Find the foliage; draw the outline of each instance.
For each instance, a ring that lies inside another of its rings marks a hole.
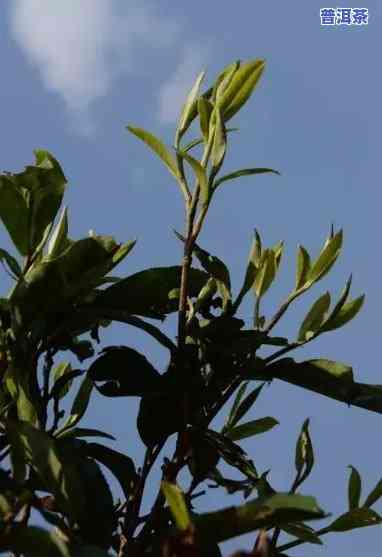
[[[329,291],[319,296],[306,314],[293,340],[273,335],[273,330],[293,303],[326,276],[340,255],[344,233],[332,229],[319,254],[312,258],[305,247],[298,247],[295,284],[272,317],[263,315],[261,302],[278,275],[284,244],[267,247],[256,229],[241,289],[234,295],[229,270],[223,261],[197,243],[211,203],[223,185],[245,176],[260,181],[260,174],[279,172],[263,166],[244,168],[222,174],[231,130],[226,124],[248,102],[265,68],[262,59],[229,64],[205,92],[200,92],[205,73],[199,75],[181,112],[172,150],[150,132],[131,125],[128,130],[148,146],[170,172],[184,198],[186,226],[183,234],[176,233],[183,251],[182,264],[146,269],[121,279],[108,274],[131,252],[136,242],[117,243],[112,237],[95,235],[77,240],[70,238],[66,207],[58,216],[67,182],[58,162],[46,151],[36,151],[36,163],[18,174],[4,173],[0,178],[0,217],[15,247],[14,255],[1,248],[0,261],[15,282],[9,294],[0,299],[0,446],[2,467],[0,471],[0,550],[16,554],[67,557],[120,555],[139,556],[219,556],[219,542],[241,534],[259,531],[253,555],[275,556],[303,543],[322,544],[321,535],[380,523],[382,519],[372,507],[382,495],[382,479],[362,502],[362,483],[360,473],[352,466],[348,489],[348,510],[318,530],[306,523],[328,517],[313,497],[300,494],[300,488],[314,467],[314,452],[307,419],[296,441],[294,482],[283,493],[276,492],[240,444],[241,440],[270,431],[279,422],[272,416],[248,418],[265,384],[277,379],[374,412],[382,413],[382,387],[355,382],[351,366],[324,358],[297,362],[288,353],[348,323],[360,310],[364,297],[349,299],[351,276],[334,304]],[[147,449],[143,466],[104,444],[87,441],[90,436],[113,440],[109,433],[78,426],[92,401],[95,389],[104,397],[140,397],[137,430]],[[168,350],[169,362],[166,373],[160,373],[146,356],[128,346],[106,346],[88,366],[82,363],[93,356],[103,328],[116,321],[143,330]],[[243,493],[243,505],[197,514],[193,504],[198,486],[207,480],[207,487]],[[150,512],[142,517],[141,502],[152,469],[171,435],[176,435],[176,451],[162,461],[162,479]],[[178,329],[176,342],[146,318],[160,320],[178,312]],[[253,323],[247,324],[237,315],[246,294],[251,293],[254,301]],[[125,500],[115,501],[101,465],[119,481]],[[212,422],[235,394],[221,431],[213,429]],[[218,466],[223,462],[240,472],[241,479],[225,478]],[[31,511],[37,511],[47,524],[45,529],[28,524]],[[82,369],[74,369],[62,356],[69,349],[79,360]],[[74,395],[70,413],[66,416],[60,405],[69,391]],[[177,485],[178,474],[188,467],[189,486]],[[200,138],[184,140],[197,121],[200,126]],[[290,535],[294,540],[279,545],[279,533]]]

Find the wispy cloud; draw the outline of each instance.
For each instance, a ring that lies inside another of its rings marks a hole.
[[[159,93],[159,120],[165,124],[173,123],[178,117],[186,96],[200,71],[205,68],[210,56],[210,46],[203,46],[189,45],[183,49],[177,68],[173,74],[161,87]]]
[[[134,71],[133,48],[141,45],[152,48],[165,48],[173,45],[180,30],[179,24],[169,18],[157,15],[149,6],[147,2],[132,0],[123,5],[122,12],[117,13],[116,4],[108,0],[66,0],[59,2],[40,0],[12,0],[10,21],[11,31],[14,38],[29,60],[39,72],[46,88],[60,95],[69,111],[77,116],[82,114],[82,122],[87,128],[92,126],[88,110],[92,102],[108,93],[115,78],[122,73]]]

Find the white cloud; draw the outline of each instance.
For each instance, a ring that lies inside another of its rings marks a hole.
[[[133,48],[142,44],[154,48],[163,48],[173,45],[180,28],[176,22],[155,14],[148,5],[140,0],[131,0],[122,5],[122,13],[116,13],[116,4],[108,0],[12,0],[10,19],[11,30],[14,38],[29,60],[38,70],[46,88],[59,94],[65,102],[67,108],[76,116],[81,115],[86,128],[91,130],[92,124],[88,111],[89,107],[93,101],[107,94],[115,78],[123,72],[134,71]]]
[[[159,93],[159,118],[161,122],[167,124],[176,121],[186,97],[200,71],[206,68],[206,64],[209,58],[209,48],[205,46],[203,47],[193,45],[185,48],[182,53],[177,67],[171,78],[161,86]]]

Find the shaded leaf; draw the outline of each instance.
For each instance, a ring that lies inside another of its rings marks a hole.
[[[303,424],[301,431],[297,440],[295,452],[295,458],[296,478],[294,484],[294,489],[301,485],[310,474],[314,465],[314,454],[313,447],[309,431],[309,419],[306,419]]]
[[[70,438],[93,437],[101,437],[106,438],[111,440],[115,440],[115,437],[105,432],[96,429],[84,428],[73,428],[71,429],[65,430],[61,433],[56,435],[57,438]]]
[[[261,497],[238,507],[232,507],[213,512],[203,514],[195,517],[194,523],[201,538],[221,542],[240,535],[265,527],[270,528],[276,526],[282,526],[291,522],[305,520],[324,518],[324,514],[313,497],[277,493],[268,497]]]
[[[349,466],[351,471],[349,479],[348,488],[348,494],[349,510],[355,509],[359,507],[360,505],[361,490],[362,486],[361,477],[357,469],[353,466]]]
[[[35,526],[28,526],[14,525],[7,532],[2,534],[2,538],[0,542],[0,551],[12,551],[12,553],[22,554],[26,557],[72,557],[68,547],[54,532],[49,532]]]
[[[282,530],[291,535],[297,538],[306,542],[319,545],[323,545],[323,542],[312,528],[302,523],[291,523],[293,524],[283,525]]]
[[[280,423],[272,417],[265,417],[245,423],[229,429],[225,433],[229,438],[235,441],[241,440],[255,435],[263,433],[269,430]]]
[[[234,425],[238,420],[235,421],[235,417],[241,401],[244,395],[249,383],[249,381],[245,381],[247,382],[242,383],[239,388],[228,416],[225,424],[224,429],[228,429]]]
[[[70,362],[63,362],[55,367],[53,371],[53,387],[51,393],[51,398],[61,398],[65,396],[68,392],[71,386],[73,379],[81,373],[79,370],[75,370],[75,374],[72,373],[72,368]]]
[[[333,532],[343,532],[363,527],[380,524],[382,522],[382,518],[374,511],[368,508],[357,508],[345,513],[338,518],[327,527]]]
[[[115,450],[97,443],[87,443],[84,447],[83,451],[89,456],[93,458],[110,470],[119,482],[127,500],[132,493],[137,481],[137,475],[135,469],[134,463],[131,458]]]
[[[10,270],[15,276],[17,278],[19,278],[22,274],[22,270],[19,265],[16,259],[5,250],[4,249],[0,249],[0,261],[4,261],[7,265]]]
[[[30,465],[35,471],[48,492],[53,493],[59,505],[65,513],[78,520],[82,517],[84,510],[84,501],[81,482],[76,468],[69,459],[65,459],[60,453],[54,440],[47,434],[35,428],[31,424],[20,420],[16,422],[8,420],[6,424],[7,435],[12,447],[16,450],[18,455],[22,455],[25,463]]]
[[[97,386],[98,391],[107,396],[142,396],[146,394],[160,392],[162,388],[162,377],[145,357],[134,349],[124,346],[111,346],[104,349],[102,355],[97,358],[91,365],[88,370],[88,376],[93,382],[108,381],[104,386]]]
[[[239,405],[231,423],[231,426],[235,426],[253,406],[257,399],[265,384],[264,383],[257,387],[250,393],[244,399]]]
[[[354,318],[358,313],[362,307],[365,299],[365,295],[361,295],[361,296],[344,304],[338,312],[335,317],[331,318],[331,316],[324,325],[323,328],[324,331],[334,330],[343,326]]]
[[[74,427],[81,419],[85,413],[87,409],[90,399],[91,394],[93,387],[93,383],[89,377],[85,377],[75,398],[72,407],[71,412],[66,421],[60,430],[60,433],[67,429]]]
[[[68,227],[67,208],[65,207],[57,224],[55,228],[50,237],[47,250],[47,255],[51,258],[61,255],[64,250],[68,248],[72,241],[68,239]]]
[[[366,507],[370,507],[382,497],[382,479],[381,479],[372,490],[367,497],[363,506]]]
[[[162,267],[147,269],[130,276],[107,288],[97,298],[97,307],[116,308],[127,311],[131,314],[135,314],[155,318],[162,318],[164,314],[175,312],[178,308],[178,301],[169,299],[169,293],[176,288],[179,288],[181,280],[181,266],[173,266],[171,267]],[[208,279],[208,275],[202,271],[191,268],[189,276],[189,297],[196,297]]]

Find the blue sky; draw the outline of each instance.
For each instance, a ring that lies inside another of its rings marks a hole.
[[[166,169],[124,128],[128,123],[147,128],[172,144],[175,121],[184,96],[200,70],[205,68],[211,81],[222,67],[235,59],[266,58],[267,67],[257,91],[234,123],[241,129],[233,138],[225,166],[227,171],[247,166],[267,166],[281,170],[282,176],[260,176],[227,185],[215,199],[199,243],[228,263],[235,289],[240,286],[254,227],[258,228],[267,246],[285,239],[286,249],[280,279],[269,292],[263,309],[272,313],[293,285],[296,244],[301,243],[316,254],[326,237],[331,223],[344,228],[344,252],[331,274],[291,311],[277,329],[278,334],[293,336],[311,302],[327,289],[337,296],[348,276],[353,271],[353,296],[366,292],[366,302],[361,315],[344,329],[322,337],[295,357],[325,357],[352,364],[357,380],[375,384],[382,383],[379,352],[381,339],[380,250],[380,140],[381,108],[380,43],[382,7],[374,0],[357,6],[369,8],[369,26],[321,28],[318,9],[329,6],[318,1],[286,3],[276,2],[205,3],[198,0],[190,3],[108,0],[67,0],[63,3],[34,0],[13,0],[0,3],[0,47],[2,67],[0,117],[2,135],[0,170],[17,171],[33,161],[33,148],[47,148],[61,163],[69,182],[67,193],[72,238],[84,237],[90,228],[101,234],[112,234],[120,241],[138,237],[137,246],[118,272],[121,276],[152,266],[177,264],[180,260],[180,247],[171,230],[183,228],[182,200]],[[254,416],[274,415],[282,425],[245,445],[260,470],[271,468],[271,481],[276,489],[287,490],[292,479],[295,438],[304,419],[309,416],[318,463],[302,491],[315,494],[324,508],[338,514],[346,510],[347,465],[356,465],[364,478],[365,496],[382,475],[379,446],[381,417],[275,382],[258,402]],[[95,408],[84,422],[118,435],[116,447],[141,460],[144,449],[134,435],[135,399],[107,400],[96,395]],[[339,555],[374,557],[380,554],[381,528],[377,527],[326,538],[325,548],[303,547],[292,555]],[[114,327],[104,331],[103,344],[124,344],[145,350],[159,369],[166,369],[166,355],[145,338],[128,328]],[[217,489],[202,508],[214,508],[229,502]],[[252,540],[254,536],[224,544],[225,555]],[[11,248],[6,233],[0,229],[1,246]],[[243,316],[250,319],[252,307],[249,299],[244,307]]]

